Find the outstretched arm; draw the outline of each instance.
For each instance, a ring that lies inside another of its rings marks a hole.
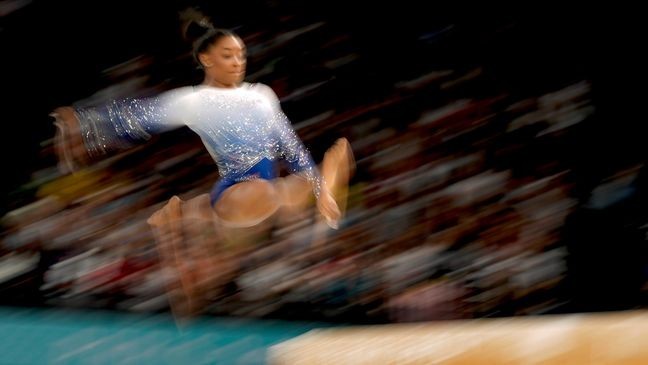
[[[191,91],[190,88],[180,88],[163,93],[155,97],[143,99],[126,99],[112,101],[102,106],[86,108],[61,107],[54,110],[50,115],[56,119],[54,123],[57,128],[55,139],[57,153],[59,160],[59,168],[64,172],[73,172],[86,165],[93,159],[104,155],[111,151],[127,148],[147,140],[154,134],[183,126],[187,110],[185,99]]]
[[[261,92],[269,98],[274,110],[274,118],[273,122],[274,132],[278,142],[278,149],[280,154],[288,163],[290,172],[303,177],[310,182],[314,194],[317,199],[317,205],[320,212],[326,219],[328,224],[332,227],[337,228],[337,223],[341,216],[340,210],[319,170],[313,160],[312,156],[294,130],[288,118],[282,110],[278,99],[276,95],[269,86],[261,85],[257,86],[261,88]]]

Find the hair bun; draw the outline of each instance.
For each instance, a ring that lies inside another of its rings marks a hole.
[[[204,14],[200,11],[194,8],[188,8],[180,13],[180,18],[182,26],[182,36],[184,40],[190,43],[194,42],[214,28],[209,17]]]

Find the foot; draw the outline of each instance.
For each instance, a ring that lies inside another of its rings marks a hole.
[[[325,185],[322,190],[318,204],[320,209],[328,224],[332,228],[337,229],[339,224],[339,220],[343,218],[345,214],[348,194],[348,184],[350,179],[355,171],[355,162],[351,146],[346,138],[340,138],[334,144],[325,154],[321,169],[322,175]]]

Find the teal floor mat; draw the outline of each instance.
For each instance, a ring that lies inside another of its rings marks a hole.
[[[54,309],[39,309],[2,307],[0,314],[0,365],[83,364],[266,364],[266,351],[270,346],[304,333],[314,328],[328,327],[331,325],[320,323],[226,318],[200,318],[179,327],[170,315],[165,314],[145,315],[113,312]]]

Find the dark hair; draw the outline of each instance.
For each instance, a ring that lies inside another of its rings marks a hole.
[[[201,68],[203,67],[198,57],[198,55],[207,51],[209,47],[219,40],[221,38],[227,36],[237,36],[235,33],[227,29],[217,28],[212,25],[208,17],[193,9],[191,9],[186,11],[181,15],[183,19],[183,38],[192,45],[192,50],[193,58]]]

